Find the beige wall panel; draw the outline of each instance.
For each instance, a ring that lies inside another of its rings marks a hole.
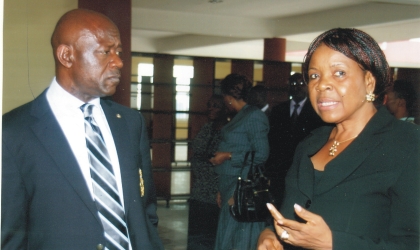
[[[54,75],[54,63],[50,41],[51,34],[57,21],[62,14],[71,9],[77,8],[77,0],[4,0],[4,47],[3,68],[4,72],[3,89],[3,113],[32,100],[42,92],[50,83]]]

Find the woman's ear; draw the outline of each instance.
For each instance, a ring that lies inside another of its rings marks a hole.
[[[376,80],[372,73],[370,71],[366,71],[368,72],[365,75],[365,80],[367,93],[374,93],[376,84]]]
[[[70,46],[62,44],[60,45],[59,45],[56,51],[56,55],[58,60],[64,67],[69,68],[72,66],[73,60],[74,59],[73,54],[73,50]]]

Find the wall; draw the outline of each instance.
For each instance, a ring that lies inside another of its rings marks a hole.
[[[71,9],[77,8],[77,0],[4,0],[4,31],[3,36],[4,40],[3,63],[3,113],[32,100],[41,93],[50,83],[54,75],[54,62],[50,42],[50,38],[56,22],[62,14]]]

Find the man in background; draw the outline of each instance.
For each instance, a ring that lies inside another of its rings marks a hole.
[[[395,116],[398,119],[409,122],[415,123],[415,116],[416,110],[418,114],[418,106],[416,91],[412,83],[406,80],[395,80],[394,84],[392,89],[386,93],[386,98],[385,105],[391,114]]]
[[[269,117],[270,116],[271,108],[267,101],[267,89],[262,85],[257,85],[253,87],[252,87],[249,94],[248,95],[248,104],[253,105],[257,107]]]
[[[280,205],[283,195],[285,176],[292,163],[295,149],[300,141],[309,134],[312,130],[325,124],[316,113],[312,107],[308,97],[308,87],[300,73],[294,73],[288,80],[288,92],[290,100],[279,104],[272,109],[269,120],[270,124],[269,136],[270,153],[266,165],[266,170],[267,176],[271,177],[270,186],[271,184],[271,193],[273,194],[276,204]]]
[[[99,98],[113,95],[120,80],[120,73],[123,63],[119,56],[122,51],[119,31],[115,24],[103,15],[89,10],[77,9],[68,12],[61,17],[56,26],[51,39],[55,64],[56,76],[48,88],[34,100],[8,113],[3,116],[2,172],[2,204],[1,249],[163,249],[157,230],[156,197],[152,178],[149,145],[143,117],[137,112],[111,101]]]

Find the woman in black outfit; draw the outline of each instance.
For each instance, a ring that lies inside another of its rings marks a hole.
[[[227,122],[226,111],[222,95],[213,95],[207,103],[208,111],[208,117],[210,121],[203,126],[192,142],[193,156],[191,159],[191,167],[193,175],[193,182],[189,204],[188,244],[188,250],[206,249],[213,250],[216,236],[218,216],[220,209],[217,203],[218,181],[217,175],[214,171],[214,167],[209,161],[218,146],[221,139],[220,131]]]

